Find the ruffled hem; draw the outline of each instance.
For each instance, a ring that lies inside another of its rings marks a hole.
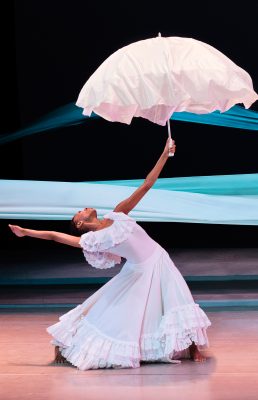
[[[177,354],[188,348],[193,341],[198,346],[205,347],[209,346],[206,330],[211,323],[202,309],[200,309],[198,304],[194,303],[189,305],[180,306],[166,313],[163,317],[157,333],[143,334],[140,339],[140,343],[136,342],[120,341],[105,335],[87,321],[85,316],[80,315],[80,305],[73,310],[71,318],[65,314],[64,322],[60,316],[60,321],[46,329],[54,338],[52,344],[59,345],[61,350],[61,354],[72,364],[76,366],[81,370],[116,367],[123,368],[136,368],[140,366],[140,361],[158,361],[167,357],[177,360]]]
[[[157,332],[153,334],[146,334],[142,336],[140,345],[141,349],[141,360],[148,361],[163,358],[168,356],[173,359],[176,354],[181,352],[189,347],[194,342],[199,347],[204,348],[209,346],[208,336],[207,338],[206,329],[212,324],[202,309],[195,303],[176,307],[166,313],[163,317],[159,328]]]
[[[121,257],[117,255],[109,253],[107,250],[121,243],[127,239],[132,232],[136,224],[134,220],[122,212],[110,212],[104,216],[105,218],[112,219],[113,223],[109,227],[96,231],[91,231],[86,233],[81,236],[79,243],[83,250],[84,257],[90,265],[96,268],[103,269],[110,268],[117,264],[121,263]]]
[[[47,332],[51,334],[54,338],[53,344],[57,341],[60,345],[61,354],[72,364],[78,367],[78,369],[82,370],[117,367],[126,368],[135,368],[139,367],[140,354],[139,351],[139,346],[137,342],[128,342],[116,340],[105,335],[90,323],[84,319],[81,319],[77,326],[66,331],[59,323],[56,324],[47,328]],[[76,342],[72,340],[75,334],[76,336]]]
[[[206,330],[211,324],[211,323],[207,316],[197,303],[190,304],[179,306],[167,312],[163,317],[159,328],[161,340],[165,343],[165,354],[172,348],[176,351],[181,351],[190,346],[192,342],[201,347],[204,348],[209,346],[208,336],[207,338]],[[172,333],[176,331],[176,335]]]

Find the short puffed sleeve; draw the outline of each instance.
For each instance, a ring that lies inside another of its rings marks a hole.
[[[113,222],[109,227],[96,231],[91,231],[86,233],[81,236],[79,243],[82,248],[85,257],[88,263],[95,268],[104,269],[110,268],[117,264],[121,263],[121,257],[107,251],[109,249],[121,243],[128,238],[128,237],[132,232],[136,224],[136,222],[129,216],[121,212],[110,212],[103,217],[111,220],[112,218]]]

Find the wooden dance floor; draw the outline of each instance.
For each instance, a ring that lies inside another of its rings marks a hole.
[[[65,312],[58,310],[14,311],[6,310],[1,312],[0,319],[1,328],[0,333],[1,359],[0,363],[0,400],[7,400],[15,399],[24,400],[33,399],[40,400],[79,399],[88,400],[143,400],[161,399],[194,400],[257,400],[258,386],[258,342],[257,338],[258,326],[258,311],[215,311],[207,313],[213,325],[208,329],[211,346],[207,352],[207,362],[200,364],[184,359],[181,364],[145,364],[136,369],[81,371],[70,365],[57,366],[52,364],[53,354],[53,346],[49,345],[50,335],[45,331],[46,327],[56,322],[59,315]]]

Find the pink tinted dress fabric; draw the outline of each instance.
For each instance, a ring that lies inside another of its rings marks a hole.
[[[216,110],[223,112],[242,102],[247,109],[258,99],[258,95],[253,88],[252,80],[249,74],[217,49],[203,42],[191,38],[175,37],[157,37],[136,42],[122,48],[114,53],[104,61],[88,80],[80,91],[76,105],[83,108],[83,114],[89,116],[93,112],[110,121],[115,121],[130,124],[133,117],[142,117],[160,125],[164,125],[174,112],[180,112],[185,111],[198,114],[210,113]]]
[[[194,300],[185,281],[166,251],[156,242],[130,217],[121,212],[110,212],[104,217],[113,220],[112,225],[99,231],[90,231],[81,236],[80,243],[87,261],[95,268],[110,268],[121,261],[121,257],[126,258],[126,262],[118,274],[81,304],[60,317],[58,322],[48,327],[47,332],[53,336],[51,344],[59,346],[62,354],[68,361],[82,370],[116,367],[125,368],[134,368],[139,367],[141,361],[158,361],[168,357],[176,363],[182,358],[187,357],[187,350],[193,340],[201,349],[209,346],[206,330],[211,323],[204,312]]]

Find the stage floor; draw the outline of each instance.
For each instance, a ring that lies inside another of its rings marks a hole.
[[[57,366],[52,364],[54,348],[50,344],[51,336],[45,331],[46,327],[57,322],[59,316],[68,311],[63,309],[47,310],[38,309],[33,311],[1,310],[0,319],[0,400],[7,400],[15,399],[24,400],[34,399],[41,400],[73,399],[94,400],[144,400],[160,399],[193,400],[257,400],[258,386],[258,311],[228,311],[206,312],[213,325],[207,329],[210,342],[210,347],[205,353],[208,357],[206,362],[201,364],[184,359],[181,364],[143,364],[141,368],[133,369],[81,371],[70,365]]]

